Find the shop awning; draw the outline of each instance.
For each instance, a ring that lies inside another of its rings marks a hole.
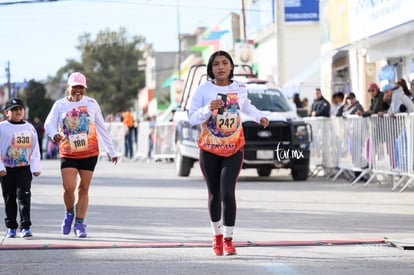
[[[215,31],[207,32],[204,34],[202,39],[205,40],[215,40],[219,39],[225,34],[229,32],[228,30],[221,30],[219,31]]]
[[[209,45],[195,45],[191,47],[190,46],[190,51],[202,51],[211,46]]]
[[[204,51],[210,47],[214,48],[213,49],[213,51],[215,51],[219,50],[220,46],[220,40],[203,40],[199,42],[196,45],[191,47],[190,50],[191,51]]]

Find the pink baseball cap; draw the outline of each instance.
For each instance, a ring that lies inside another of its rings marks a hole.
[[[73,72],[69,77],[68,81],[68,85],[72,87],[73,86],[80,85],[86,88],[87,88],[86,82],[86,78],[83,74],[78,72]]]

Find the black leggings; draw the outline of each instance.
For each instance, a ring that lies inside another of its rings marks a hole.
[[[235,187],[241,169],[243,158],[243,151],[239,151],[230,157],[221,157],[202,150],[200,150],[200,166],[206,182],[209,194],[209,212],[211,221],[216,222],[221,220],[222,212],[223,207],[223,225],[228,226],[235,226],[236,210]]]

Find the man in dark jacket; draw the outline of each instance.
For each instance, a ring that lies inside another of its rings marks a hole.
[[[342,116],[347,117],[345,116],[349,115],[357,114],[357,112],[364,112],[363,107],[356,98],[356,95],[352,92],[348,94],[346,98],[346,104],[347,104],[343,111]]]
[[[371,83],[368,88],[368,91],[371,95],[371,104],[368,111],[362,112],[360,111],[356,113],[365,117],[371,116],[373,114],[379,114],[377,113],[386,111],[385,109],[385,105],[383,100],[384,96],[384,93],[380,91],[380,89],[376,83]]]
[[[312,114],[312,116],[316,117],[320,116],[325,117],[330,117],[330,104],[322,95],[320,88],[316,88],[315,91],[315,98],[311,108]]]

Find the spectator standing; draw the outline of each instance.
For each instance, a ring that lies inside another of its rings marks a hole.
[[[314,117],[330,117],[330,104],[323,96],[320,88],[316,88],[314,92],[315,96],[314,101],[312,104],[311,111],[312,111],[311,115]]]
[[[43,139],[45,131],[43,123],[41,122],[39,117],[35,117],[32,124],[36,130],[38,138],[38,140],[40,155],[41,159],[43,159]]]
[[[106,116],[105,121],[106,122],[114,122],[115,118],[113,114],[110,114]]]
[[[147,156],[147,160],[150,161],[152,158],[152,152],[155,140],[155,132],[156,120],[156,116],[150,116],[152,117],[148,118],[149,124],[149,134],[148,138],[149,140],[149,144]]]
[[[296,112],[298,116],[302,117],[306,117],[308,116],[308,112],[307,108],[304,108],[303,105],[302,100],[300,98],[299,93],[295,93],[292,99],[292,100],[296,107]]]
[[[293,97],[293,102],[296,106],[297,109],[304,107],[303,106],[302,102],[300,98],[300,95],[297,93],[295,93]]]
[[[343,104],[342,103],[343,99],[340,103],[339,100],[338,95],[339,93],[337,92],[332,95],[331,101],[330,116],[335,116],[339,107]]]
[[[364,112],[363,107],[356,98],[356,95],[352,92],[348,94],[346,98],[346,107],[345,107],[342,115],[346,117],[348,115],[358,114],[356,113],[359,112]]]
[[[125,135],[125,158],[133,159],[133,144],[132,140],[134,128],[134,121],[131,113],[129,109],[127,111],[123,113],[123,122],[126,128]]]
[[[335,112],[333,114],[331,111],[331,116],[338,116],[338,117],[342,116],[344,109],[347,105],[345,101],[344,103],[344,99],[345,97],[343,92],[336,92],[335,95],[336,101],[338,105]]]
[[[123,118],[122,113],[121,112],[117,112],[115,115],[114,120],[116,122],[122,122]]]
[[[390,104],[390,108],[388,110],[388,114],[392,115],[398,113],[405,113],[403,112],[409,113],[414,112],[414,104],[404,93],[402,89],[399,85],[387,84],[385,85],[384,85],[382,89],[384,92],[384,98],[386,101],[390,101],[389,106]]]
[[[305,98],[307,97],[303,98],[302,103],[302,107],[303,107],[306,108],[304,107],[308,108],[309,107],[308,104],[309,102],[307,98]]]
[[[361,111],[357,111],[357,114],[362,116],[365,117],[371,116],[373,114],[377,114],[385,111],[384,100],[384,93],[381,92],[380,89],[376,83],[371,83],[368,88],[368,92],[370,93],[371,97],[371,102],[370,106],[368,110],[363,112]]]
[[[138,136],[139,126],[140,120],[138,119],[136,119],[134,124],[133,139],[133,143],[135,147],[138,151]]]
[[[411,79],[410,85],[411,99],[414,103],[414,78],[412,81]]]
[[[304,97],[306,98],[303,98],[302,103],[303,108],[305,108],[307,113],[307,116],[309,116],[311,112],[310,109],[309,102],[308,98]]]
[[[410,97],[412,96],[412,95],[409,88],[408,87],[406,80],[404,78],[400,78],[397,83],[397,86],[401,87],[405,95],[411,99]]]
[[[400,113],[409,113],[414,112],[414,104],[404,93],[399,84],[395,85],[390,83],[383,86],[382,90],[384,91],[384,101],[389,102],[389,108],[387,112],[391,117],[395,117],[395,114]],[[401,143],[407,140],[406,131],[401,125],[397,124],[395,128],[390,134],[393,135],[393,140],[387,144],[387,148],[391,157],[390,161],[393,167],[400,167],[401,164],[400,151],[407,147]]]

